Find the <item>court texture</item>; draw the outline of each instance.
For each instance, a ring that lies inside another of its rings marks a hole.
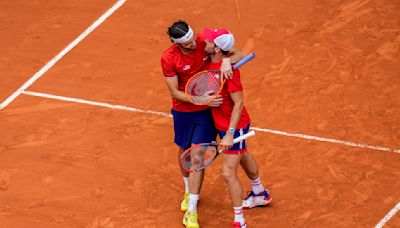
[[[165,31],[176,19],[185,19],[197,33],[206,28],[228,27],[235,36],[237,46],[247,53],[255,52],[256,58],[241,68],[246,103],[256,135],[248,140],[249,149],[259,163],[262,179],[274,198],[271,206],[244,211],[250,227],[400,227],[400,23],[400,0],[268,0],[175,1],[159,0],[136,1],[132,0],[2,0],[0,7],[0,227],[60,228],[79,227],[91,228],[136,227],[182,227],[179,207],[183,194],[183,183],[177,163],[177,149],[173,142],[173,126],[170,114],[171,102],[160,67],[160,54],[171,44]],[[203,228],[226,227],[232,220],[233,214],[227,189],[221,174],[221,159],[207,169],[199,206],[199,221]],[[251,189],[243,172],[238,170],[246,191]]]

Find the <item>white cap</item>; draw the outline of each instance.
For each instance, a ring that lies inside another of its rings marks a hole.
[[[205,39],[212,41],[220,48],[224,51],[227,51],[231,49],[234,45],[234,39],[233,35],[229,32],[229,30],[223,28],[221,29],[215,29],[213,30],[206,28],[203,33]]]
[[[219,47],[224,51],[227,51],[231,49],[234,45],[234,38],[232,34],[225,34],[218,37],[214,40],[215,44]]]

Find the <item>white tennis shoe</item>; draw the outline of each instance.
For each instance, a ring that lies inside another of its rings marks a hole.
[[[265,206],[269,204],[272,200],[272,198],[269,193],[268,190],[264,190],[264,192],[262,192],[256,195],[253,191],[249,192],[248,196],[242,201],[242,205],[244,209],[249,209],[255,207]]]

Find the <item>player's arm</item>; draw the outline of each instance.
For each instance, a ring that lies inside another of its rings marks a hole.
[[[221,143],[224,148],[225,149],[229,149],[233,144],[233,140],[234,134],[229,132],[229,128],[231,128],[236,129],[241,117],[244,104],[243,96],[243,92],[242,91],[238,91],[236,92],[231,92],[230,95],[231,98],[234,103],[229,126],[227,131],[226,134],[221,141]]]
[[[242,51],[239,49],[235,47],[233,47],[229,50],[230,56],[225,58],[229,59],[230,63],[231,64],[235,63],[239,61],[245,57],[246,57],[246,54]]]
[[[176,99],[180,101],[189,103],[190,101],[187,97],[185,93],[178,88],[178,76],[174,76],[172,77],[164,77],[170,94],[172,97],[172,98]]]
[[[164,76],[169,92],[172,97],[173,98],[178,100],[182,102],[190,102],[183,91],[180,91],[178,85],[178,75],[176,74],[175,67],[175,63],[172,56],[165,54],[161,57],[161,65]]]
[[[246,54],[238,48],[233,47],[229,50],[230,56],[228,57],[223,58],[220,70],[224,78],[231,79],[233,74],[232,68],[231,64],[239,61],[245,57],[246,57]]]

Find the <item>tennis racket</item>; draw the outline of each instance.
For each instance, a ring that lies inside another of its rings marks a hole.
[[[203,143],[197,144],[186,150],[180,157],[180,161],[185,172],[197,172],[203,169],[211,164],[224,150],[220,148],[220,144],[215,142],[209,143]],[[251,131],[247,133],[234,139],[234,144],[244,140],[247,138],[255,135],[255,131]]]
[[[226,80],[221,78],[220,71],[216,70],[206,70],[198,73],[191,77],[188,81],[185,87],[185,94],[189,99],[191,103],[198,105],[204,105],[208,104],[214,100],[221,91]],[[250,54],[232,66],[233,70],[237,69],[255,57],[254,53],[250,53]]]

